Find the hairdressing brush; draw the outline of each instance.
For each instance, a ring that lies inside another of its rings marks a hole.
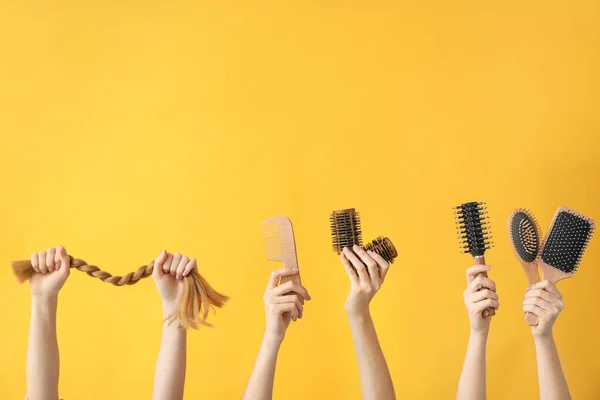
[[[459,246],[463,254],[470,253],[473,257],[476,265],[485,265],[484,252],[493,247],[492,238],[489,232],[489,223],[486,208],[484,202],[468,202],[454,208],[455,212],[455,218],[458,228]],[[495,310],[491,307],[483,311],[482,315],[485,317],[495,315]],[[487,277],[487,273],[483,272],[477,275]]]
[[[290,219],[284,216],[277,216],[266,220],[262,223],[265,253],[267,260],[283,263],[283,268],[298,268],[297,256],[293,228]],[[285,276],[280,279],[280,283],[284,283],[291,280],[301,283],[299,273],[289,276]]]
[[[542,280],[548,280],[554,284],[561,280],[573,277],[579,265],[594,231],[595,225],[593,220],[573,210],[566,207],[559,207],[552,221],[547,235],[543,243],[539,263],[542,274]],[[532,326],[538,325],[539,321],[538,317],[530,313],[525,317],[528,324]]]
[[[360,217],[359,213],[355,209],[351,209],[337,210],[332,212],[330,216],[330,224],[333,250],[339,255],[345,247],[352,250],[353,246],[357,245],[368,251],[372,251],[381,256],[388,263],[393,263],[398,254],[396,249],[391,240],[386,237],[380,236],[364,246],[362,244],[362,235]]]
[[[529,284],[534,284],[540,281],[538,267],[538,263],[541,250],[542,238],[542,234],[537,221],[530,211],[520,208],[513,211],[510,215],[508,221],[508,229],[511,246],[519,262],[524,270]]]

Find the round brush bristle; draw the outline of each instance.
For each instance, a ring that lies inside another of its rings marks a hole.
[[[455,219],[458,226],[459,247],[463,253],[469,253],[475,257],[483,256],[486,250],[493,246],[492,239],[489,229],[489,223],[486,208],[484,202],[469,202],[455,207]]]
[[[510,234],[510,238],[514,248],[520,258],[526,262],[533,262],[538,257],[541,248],[542,236],[538,223],[534,216],[527,209],[516,209],[513,213],[509,222]]]
[[[375,239],[363,247],[365,251],[372,251],[379,255],[386,261],[391,264],[395,259],[398,255],[397,251],[391,240],[386,237],[380,236]]]
[[[360,218],[359,213],[353,209],[337,210],[332,212],[330,216],[330,222],[333,250],[340,255],[344,247],[351,249],[355,245],[362,246],[362,236]]]

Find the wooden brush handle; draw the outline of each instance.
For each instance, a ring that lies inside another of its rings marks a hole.
[[[485,309],[482,314],[483,317],[486,317],[495,315],[495,309],[491,307],[486,309]],[[485,265],[485,261],[484,257],[475,257],[475,265]],[[488,277],[487,273],[485,271],[477,275],[478,276]],[[483,291],[483,288],[478,289]]]

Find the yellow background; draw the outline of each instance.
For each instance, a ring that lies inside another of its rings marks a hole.
[[[31,252],[62,243],[72,253],[119,275],[153,259],[163,248],[199,258],[202,275],[233,300],[212,319],[217,327],[189,333],[186,399],[237,399],[243,393],[263,332],[262,294],[270,271],[279,265],[264,261],[260,223],[269,216],[287,214],[294,223],[303,281],[313,295],[302,321],[291,326],[280,354],[275,387],[276,399],[360,399],[359,378],[343,304],[349,284],[330,246],[328,212],[354,206],[362,213],[365,240],[385,233],[401,252],[372,308],[399,399],[444,399],[453,398],[469,330],[462,300],[464,269],[472,264],[469,256],[459,255],[451,207],[470,200],[488,201],[496,247],[486,255],[503,305],[494,319],[488,346],[488,390],[490,399],[529,399],[538,396],[533,341],[520,309],[526,280],[510,249],[506,233],[506,217],[516,207],[530,207],[546,229],[557,206],[566,205],[600,220],[599,190],[600,104],[600,7],[597,1],[562,2],[405,1],[205,2],[35,2],[14,0],[0,3],[0,176],[1,180],[0,303],[0,399],[22,399],[25,391],[25,361],[30,300],[28,288],[17,285],[9,269],[9,260],[27,258]],[[161,322],[160,300],[150,279],[133,287],[115,288],[74,270],[60,297],[58,328],[61,357],[61,396],[67,399],[150,399]],[[600,241],[594,239],[576,277],[559,285],[567,303],[554,332],[574,399],[599,397],[600,359],[597,283],[600,278]]]

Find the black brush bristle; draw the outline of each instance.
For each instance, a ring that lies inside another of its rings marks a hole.
[[[347,209],[334,211],[330,214],[330,224],[333,250],[338,254],[342,252],[344,247],[351,249],[355,245],[362,246],[362,238],[361,225],[359,213],[354,210],[356,209]]]
[[[511,239],[515,249],[519,256],[526,262],[532,262],[539,256],[542,241],[541,232],[538,223],[531,213],[526,210],[520,210],[515,212],[510,223],[511,231]]]
[[[552,226],[542,249],[541,256],[543,262],[566,273],[574,273],[577,269],[586,249],[588,243],[592,236],[594,228],[589,219],[579,215],[576,215],[568,211],[560,211],[556,216]]]
[[[489,223],[486,208],[484,202],[469,202],[455,207],[455,219],[458,226],[459,247],[463,253],[469,253],[475,257],[484,255],[485,251],[493,246],[492,239],[489,230]]]
[[[369,243],[362,248],[367,251],[372,251],[379,255],[386,261],[391,264],[395,259],[398,255],[397,251],[395,247],[389,238],[380,236],[375,239]]]

